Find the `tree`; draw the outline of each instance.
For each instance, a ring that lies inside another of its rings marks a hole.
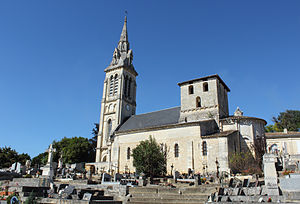
[[[230,156],[229,160],[230,168],[231,169],[233,173],[255,174],[260,174],[261,172],[261,168],[257,162],[255,160],[251,152],[249,151],[245,152],[240,152],[234,153]]]
[[[137,147],[133,149],[132,153],[133,159],[133,166],[137,167],[136,168],[136,171],[139,173],[143,172],[146,176],[150,176],[152,180],[153,176],[160,176],[165,174],[166,172],[166,157],[165,152],[161,150],[160,146],[157,143],[155,139],[150,136],[149,140],[141,141]]]
[[[92,145],[92,146],[94,153],[96,153],[97,141],[98,134],[99,130],[99,125],[98,123],[94,123],[95,126],[92,130],[92,135],[93,135],[91,139],[89,139],[89,141]]]
[[[266,141],[266,140],[264,136],[260,137],[258,137],[254,139],[254,144],[253,142],[252,146],[255,156],[255,162],[261,169],[263,161],[263,156],[266,152],[266,146],[267,148]]]
[[[252,153],[250,150],[245,152],[240,152],[230,155],[229,162],[231,170],[235,173],[255,174],[259,174],[262,172],[262,168],[263,156],[266,152],[266,142],[265,137],[257,137],[251,145]]]
[[[266,132],[281,132],[285,129],[283,128],[287,128],[288,131],[298,131],[298,130],[300,127],[300,111],[298,110],[287,110],[284,112],[280,112],[278,116],[277,117],[273,117],[272,121],[274,122],[274,125],[269,125],[265,127]]]
[[[56,148],[56,152],[54,154],[54,159],[56,162],[62,153],[63,157],[63,162],[66,163],[75,163],[86,162],[90,162],[94,161],[95,157],[95,153],[94,153],[92,144],[91,144],[87,138],[80,137],[76,137],[68,138],[64,137],[61,141],[56,142],[55,140],[53,143],[53,147]]]
[[[48,153],[46,152],[42,153],[41,153],[32,159],[32,163],[30,164],[33,166],[41,166],[46,165],[48,158]]]
[[[53,161],[59,162],[57,161],[62,153],[64,163],[75,163],[86,162],[90,162],[94,161],[95,157],[95,152],[94,152],[92,143],[86,138],[81,137],[77,137],[67,138],[65,137],[59,141],[53,141],[53,146],[56,150],[53,155]],[[43,152],[45,153],[41,153],[37,156],[32,159],[32,165],[44,165],[47,163],[48,157],[48,152]]]
[[[59,157],[63,154],[63,163],[68,163],[93,162],[95,160],[95,156],[97,144],[97,138],[99,130],[99,125],[98,123],[94,123],[95,127],[92,130],[92,138],[90,139],[85,138],[81,137],[77,137],[67,138],[65,137],[59,141],[53,141],[53,147],[56,148],[56,152],[55,152],[53,157],[53,161],[58,161]],[[45,153],[41,153],[32,159],[32,165],[44,165],[47,163],[48,157],[48,152],[43,152]]]
[[[296,110],[288,110],[285,112],[281,112],[277,118],[275,117],[273,117],[273,120],[276,125],[277,125],[280,130],[282,130],[285,128],[290,131],[298,131],[298,128],[300,128],[300,111]]]
[[[23,154],[18,154],[15,150],[5,146],[6,147],[1,148],[0,146],[0,168],[6,168],[10,167],[13,163],[18,162],[19,162],[23,165],[25,165],[26,161],[26,160],[30,160],[30,156],[27,154],[21,153]]]

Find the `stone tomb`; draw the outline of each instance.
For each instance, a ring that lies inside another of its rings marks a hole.
[[[48,178],[52,179],[54,175],[54,171],[52,162],[53,158],[53,153],[57,151],[55,150],[57,149],[53,148],[53,146],[51,143],[50,146],[48,150],[45,152],[48,152],[48,160],[46,166],[42,167],[43,173],[42,171],[42,176],[46,177],[50,177]]]
[[[111,175],[107,174],[108,173],[103,173],[102,175],[102,179],[101,183],[103,184],[105,182],[111,182],[111,177],[112,179]]]
[[[90,201],[92,197],[92,194],[88,193],[85,193],[83,196],[82,200]]]
[[[7,189],[11,192],[17,192],[20,196],[22,201],[25,201],[28,196],[32,193],[34,194],[32,195],[39,197],[43,197],[47,194],[47,190],[51,189],[50,188],[50,180],[46,178],[14,178],[9,184],[9,189]]]
[[[279,191],[277,181],[277,174],[275,166],[275,159],[276,159],[275,155],[271,154],[265,154],[263,157],[264,171],[265,189],[264,193],[265,193],[268,195],[279,195]]]

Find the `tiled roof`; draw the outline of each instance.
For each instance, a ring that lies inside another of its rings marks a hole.
[[[279,138],[294,137],[300,137],[300,132],[291,131],[286,133],[284,132],[271,132],[265,133],[265,136],[268,138]]]

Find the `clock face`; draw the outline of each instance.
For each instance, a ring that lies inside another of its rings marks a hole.
[[[127,103],[126,108],[126,110],[129,111],[130,109],[130,107]]]

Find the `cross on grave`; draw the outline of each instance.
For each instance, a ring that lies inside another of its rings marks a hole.
[[[53,157],[53,153],[57,151],[55,150],[57,149],[53,148],[53,144],[50,144],[49,149],[46,150],[47,153],[48,151],[48,159],[47,163],[52,163]]]

